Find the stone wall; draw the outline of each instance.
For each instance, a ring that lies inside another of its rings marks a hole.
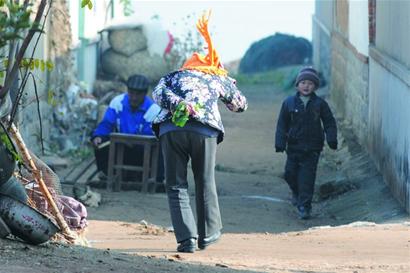
[[[33,75],[28,77],[25,86],[22,79],[19,80],[19,89],[22,84],[24,85],[24,91],[20,101],[17,118],[13,121],[17,125],[27,147],[36,153],[41,152],[41,139],[48,139],[51,126],[51,121],[52,113],[51,108],[47,103],[47,71],[41,71],[41,69],[35,69],[32,71]],[[46,34],[42,35],[41,36],[36,47],[34,45],[37,39],[37,35],[35,35],[26,51],[25,57],[29,59],[33,53],[33,59],[47,60],[47,38]]]
[[[367,148],[368,136],[368,118],[369,93],[368,82],[369,78],[368,65],[368,58],[357,52],[345,38],[335,32],[332,36],[332,60],[331,97],[337,109],[337,115],[343,118],[347,123],[351,125],[358,138],[359,143],[363,146]]]
[[[46,150],[50,148],[50,136],[53,126],[53,101],[57,102],[60,95],[66,91],[69,85],[75,78],[70,54],[71,34],[67,1],[65,0],[55,0],[48,16],[48,21],[45,28],[45,34],[43,34],[35,50],[34,58],[51,61],[54,65],[54,69],[50,72],[37,69],[33,71],[35,80],[35,84],[32,78],[28,80],[22,100],[22,106],[19,114],[18,121],[19,129],[27,146],[37,154],[41,151],[41,138],[43,139]],[[36,35],[26,53],[27,56],[31,56]],[[36,100],[35,87],[37,89],[39,100],[38,106]],[[41,118],[41,128],[38,112],[40,110]]]

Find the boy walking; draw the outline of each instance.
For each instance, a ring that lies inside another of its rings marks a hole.
[[[299,73],[296,80],[296,85],[297,93],[289,97],[283,102],[277,123],[275,142],[275,146],[276,152],[287,152],[287,159],[285,167],[285,179],[289,186],[292,192],[292,204],[296,206],[300,219],[306,219],[310,218],[311,206],[316,175],[317,166],[320,154],[323,148],[325,137],[328,144],[331,149],[336,150],[338,145],[337,140],[337,126],[333,115],[326,101],[315,94],[315,90],[319,87],[319,80],[318,73],[312,67],[304,67]]]

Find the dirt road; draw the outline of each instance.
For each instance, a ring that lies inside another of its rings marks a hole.
[[[332,190],[315,196],[312,220],[304,221],[298,219],[294,208],[290,205],[288,188],[282,177],[285,155],[273,153],[273,143],[276,114],[285,95],[268,86],[242,87],[249,100],[249,110],[239,115],[223,110],[224,122],[227,132],[225,140],[220,146],[217,157],[216,178],[224,227],[221,241],[204,251],[198,251],[193,254],[181,254],[176,252],[176,243],[172,231],[167,202],[166,194],[142,194],[136,191],[108,192],[100,189],[104,201],[99,208],[88,208],[89,224],[87,236],[93,248],[71,247],[51,244],[37,247],[0,239],[0,272],[16,273],[27,272],[217,272],[317,272],[387,272],[404,273],[410,272],[410,219],[391,196],[366,155],[351,139],[340,139],[341,147],[337,152],[325,150],[319,166],[317,186],[333,183]],[[191,189],[193,194],[192,173],[190,175]],[[65,193],[70,193],[70,187],[64,187]]]
[[[92,244],[96,247],[103,249],[108,248],[128,253],[182,262],[250,270],[263,272],[409,272],[410,267],[409,256],[410,223],[406,225],[397,224],[385,225],[375,225],[363,223],[358,226],[346,226],[321,228],[296,232],[287,232],[275,234],[269,233],[225,233],[219,243],[204,251],[198,251],[194,254],[176,254],[175,249],[175,240],[173,234],[160,232],[152,236],[142,225],[119,222],[108,222],[92,221],[90,227],[93,231],[89,238],[93,239]],[[106,228],[113,229],[108,239]]]
[[[184,262],[267,272],[410,272],[410,227],[408,219],[388,193],[380,179],[375,182],[382,193],[372,197],[386,201],[385,206],[363,209],[367,202],[366,189],[360,189],[362,195],[356,196],[359,190],[336,197],[325,202],[314,203],[313,219],[306,221],[297,219],[295,210],[288,201],[288,189],[282,177],[285,155],[273,153],[273,140],[276,114],[285,95],[266,86],[244,88],[249,101],[249,110],[243,114],[230,113],[224,110],[224,123],[227,132],[225,141],[220,145],[217,158],[217,182],[224,225],[223,236],[220,242],[205,251],[198,251],[194,254],[179,254],[175,252],[176,244],[173,233],[166,231],[171,229],[165,194],[144,195],[138,192],[103,193],[104,203],[100,208],[90,210],[90,225],[88,237],[93,247],[104,249],[108,248],[131,254],[135,254]],[[332,160],[337,160],[334,154],[326,150],[319,171],[319,183],[329,177],[338,175],[337,170],[329,167]],[[338,225],[363,220],[378,222],[378,225],[367,222],[338,227]],[[343,202],[350,198],[356,198],[356,208],[352,208]],[[158,226],[146,226],[145,222]],[[328,228],[308,229],[323,226]]]

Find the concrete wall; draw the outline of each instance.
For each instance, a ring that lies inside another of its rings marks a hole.
[[[376,24],[375,45],[370,48],[369,107],[369,150],[393,193],[410,213],[410,180],[409,176],[410,160],[410,124],[409,120],[410,114],[410,56],[407,51],[410,46],[410,36],[407,32],[410,28],[410,20],[408,16],[410,5],[410,1],[387,1],[377,0],[376,5]]]
[[[96,40],[92,41],[84,40],[81,44],[75,48],[73,48],[71,54],[73,58],[73,63],[76,70],[77,79],[81,82],[87,92],[87,93],[91,94],[92,92],[93,85],[97,77],[97,68],[99,52],[98,41]]]
[[[409,52],[410,46],[410,34],[409,30],[410,26],[410,1],[396,0],[385,1],[383,0],[378,0],[376,4],[376,46],[380,51],[384,52],[397,61],[401,63],[406,67],[410,67],[410,56]]]
[[[333,14],[334,6],[334,2],[332,1],[320,1],[320,4],[316,4],[315,7],[315,12],[314,16],[319,20],[325,29],[330,30],[333,28],[333,22],[334,18]]]
[[[370,62],[370,89],[369,104],[369,149],[392,192],[407,210],[410,211],[410,180],[409,173],[410,151],[410,77],[407,82],[399,79],[389,66],[396,62],[372,48]],[[407,68],[396,63],[397,67],[405,72]]]
[[[333,26],[333,8],[334,6],[332,1],[321,1],[320,5],[315,5],[315,14],[313,17],[312,31],[313,49],[313,63],[316,69],[322,73],[327,82],[331,77],[331,34]]]

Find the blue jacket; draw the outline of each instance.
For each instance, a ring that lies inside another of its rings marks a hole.
[[[126,93],[117,96],[113,98],[108,107],[102,120],[92,134],[92,138],[99,136],[100,137],[108,137],[110,133],[115,132],[130,134],[147,135],[154,135],[151,126],[151,122],[144,119],[144,115],[154,103],[147,95],[137,111],[132,112],[130,107],[128,94]]]
[[[326,101],[313,93],[307,103],[306,109],[300,97],[299,92],[298,94],[289,97],[283,102],[277,123],[275,145],[276,148],[283,149],[287,148],[288,151],[321,151],[323,146],[326,135],[326,142],[337,142],[337,128],[335,119]]]

